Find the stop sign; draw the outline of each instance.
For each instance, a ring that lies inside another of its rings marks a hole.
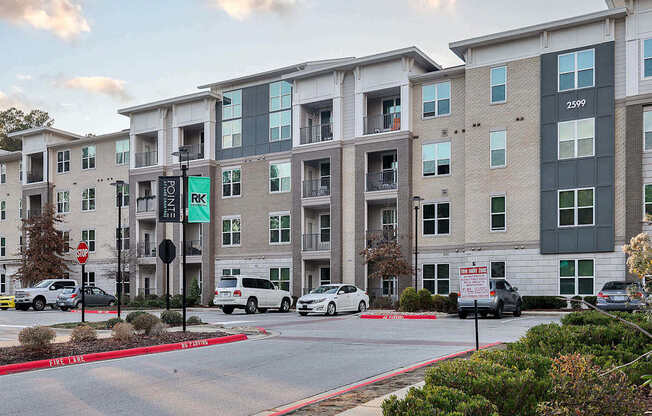
[[[79,264],[85,264],[88,259],[89,253],[89,249],[87,243],[83,241],[79,243],[79,244],[76,251],[76,257],[78,261]]]

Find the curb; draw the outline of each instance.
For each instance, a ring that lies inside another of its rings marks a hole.
[[[0,376],[38,369],[60,367],[71,365],[142,355],[178,350],[182,350],[220,344],[224,344],[239,341],[248,340],[247,336],[243,334],[214,338],[189,341],[185,341],[177,343],[135,348],[123,350],[119,350],[56,358],[5,365],[0,367]]]
[[[395,320],[408,319],[417,320],[432,320],[437,319],[437,315],[407,315],[389,314],[384,315],[360,315],[360,319],[372,319]]]
[[[117,314],[117,311],[113,311],[97,310],[85,310],[85,313],[96,314]],[[81,310],[79,309],[72,309],[68,311],[71,312],[77,312],[81,313]]]

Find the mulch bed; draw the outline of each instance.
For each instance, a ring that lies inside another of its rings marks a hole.
[[[47,349],[37,350],[33,350],[18,346],[0,348],[0,365],[4,365],[32,361],[110,351],[152,346],[166,344],[220,337],[230,335],[230,334],[219,331],[213,332],[168,332],[157,337],[137,334],[131,342],[119,342],[110,338],[98,339],[91,341],[76,343],[68,342],[51,344]]]

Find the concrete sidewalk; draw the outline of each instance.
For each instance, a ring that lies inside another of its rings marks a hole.
[[[412,387],[418,388],[422,387],[425,383],[424,381],[418,383],[401,389],[377,398],[351,409],[338,413],[338,416],[382,416],[382,405],[383,401],[393,395],[395,395],[400,399],[404,398]]]

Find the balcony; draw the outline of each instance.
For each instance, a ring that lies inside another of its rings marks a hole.
[[[322,237],[326,238],[327,234],[303,234],[302,239],[303,240],[302,249],[304,251],[326,251],[330,250],[330,241],[322,241]],[[330,235],[327,236],[330,237]]]
[[[366,181],[366,187],[367,191],[384,191],[393,190],[397,189],[397,172],[396,168],[391,170],[386,170],[379,172],[372,172],[367,174]]]
[[[43,180],[43,172],[27,172],[26,175],[28,184],[42,182]]]
[[[396,227],[391,226],[387,226],[380,230],[370,230],[366,232],[366,237],[367,247],[371,248],[375,248],[388,243],[396,242],[398,234]]]
[[[145,167],[154,166],[158,164],[158,159],[156,150],[149,152],[143,152],[135,154],[135,167],[138,168]]]
[[[372,115],[364,117],[364,135],[400,130],[401,126],[401,112],[396,112],[394,113]]]
[[[322,124],[305,127],[300,128],[300,144],[306,144],[315,143],[332,140],[333,136],[332,131],[332,123],[325,123],[327,124]]]
[[[138,257],[156,257],[157,255],[156,245],[157,244],[149,242],[151,243],[140,242],[142,243],[138,243],[137,250]]]
[[[156,196],[148,196],[144,197],[137,198],[137,202],[136,213],[152,213],[156,212],[156,202],[157,204]]]
[[[196,160],[203,159],[204,157],[204,145],[200,143],[196,143],[198,144],[190,144],[186,146],[189,150],[187,154],[188,159],[186,160]],[[185,162],[185,157],[184,160]]]
[[[189,256],[198,256],[202,255],[202,244],[201,240],[188,240],[184,243],[186,243],[186,255]]]
[[[310,198],[328,196],[330,195],[330,177],[321,177],[323,178],[312,180],[303,180],[303,198]]]
[[[25,215],[27,215],[23,218],[26,219],[38,217],[42,215],[42,211],[39,207],[38,209],[34,209],[28,210],[25,211]]]

